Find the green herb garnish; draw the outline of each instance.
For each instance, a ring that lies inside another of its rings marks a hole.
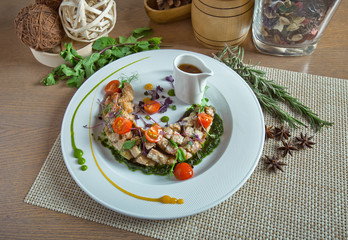
[[[178,146],[171,138],[169,141],[172,146],[176,149],[178,148]]]
[[[108,104],[104,109],[104,111],[103,109],[104,114],[109,112],[110,111],[112,106],[110,105],[112,104]]]
[[[138,80],[138,73],[136,73],[132,74],[131,76],[129,76],[122,74],[119,78],[120,82],[119,87],[120,88],[122,89],[124,85],[124,83],[128,82],[129,83],[130,83],[135,80]]]
[[[61,52],[61,56],[67,64],[63,64],[53,69],[41,82],[46,85],[53,85],[57,84],[59,80],[67,80],[67,84],[71,87],[80,87],[85,80],[102,67],[122,57],[135,53],[148,50],[159,49],[159,45],[161,44],[161,38],[157,37],[151,38],[145,41],[141,39],[152,34],[152,29],[147,27],[143,28],[139,28],[134,30],[129,37],[119,37],[118,40],[110,37],[104,37],[100,38],[94,42],[93,47],[94,53],[84,58],[78,55],[78,53],[73,48],[71,43],[65,44],[66,50]]]
[[[279,107],[278,102],[283,102],[289,105],[294,110],[301,115],[305,117],[310,124],[312,128],[318,131],[324,126],[333,126],[332,122],[325,121],[321,119],[308,107],[304,105],[286,91],[286,87],[278,85],[273,81],[265,78],[266,72],[252,68],[257,65],[243,64],[244,50],[242,47],[235,46],[237,47],[227,46],[220,52],[213,56],[214,58],[222,62],[239,74],[248,84],[255,94],[262,108],[273,116],[278,118],[282,122],[287,122],[291,128],[295,128],[300,125],[304,126],[306,125]]]
[[[205,97],[206,92],[209,87],[207,86],[205,86],[205,87],[201,101],[200,107],[200,111],[203,112],[204,112],[205,105],[206,106],[208,106],[209,99]]]
[[[183,149],[178,146],[177,143],[175,143],[171,138],[169,141],[172,146],[177,150],[176,155],[176,157],[174,163],[173,163],[171,168],[169,172],[169,176],[171,176],[173,172],[175,166],[177,162],[182,162],[186,161],[186,157],[184,152]]]
[[[184,152],[182,148],[178,148],[177,150],[176,159],[178,162],[182,162],[186,161],[186,157]]]
[[[122,145],[123,149],[128,150],[135,146],[136,144],[136,140],[126,140],[128,141],[124,142],[123,147]]]

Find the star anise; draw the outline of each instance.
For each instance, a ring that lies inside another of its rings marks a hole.
[[[274,133],[274,137],[276,137],[280,140],[287,139],[291,136],[290,131],[288,128],[284,128],[284,126],[279,127],[281,128],[275,127]]]
[[[291,142],[291,140],[290,140],[287,142],[282,139],[281,141],[282,141],[283,146],[278,148],[278,150],[282,150],[283,152],[282,156],[284,157],[289,153],[292,157],[292,150],[298,150],[297,147],[293,146]]]
[[[265,139],[272,138],[274,138],[273,126],[267,127],[267,125],[265,125]]]
[[[268,164],[267,169],[270,169],[276,172],[277,170],[278,169],[282,171],[283,173],[283,170],[281,166],[286,165],[287,165],[287,164],[280,161],[279,162],[279,157],[277,156],[270,157],[266,155],[265,158],[266,158],[265,163]]]
[[[312,148],[312,145],[317,144],[314,142],[310,140],[315,136],[307,137],[307,134],[303,135],[302,131],[300,134],[300,137],[296,137],[296,144],[301,148],[306,148],[304,147]]]

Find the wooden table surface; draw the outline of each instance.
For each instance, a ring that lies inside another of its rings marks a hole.
[[[16,37],[13,21],[19,10],[35,0],[1,0],[0,5],[0,45],[2,49],[0,60],[0,79],[1,83],[0,96],[0,150],[1,154],[0,181],[0,239],[66,239],[71,238],[82,239],[96,239],[100,236],[104,239],[151,239],[140,235],[89,221],[24,203],[23,200],[34,181],[60,131],[61,124],[65,110],[76,89],[68,88],[64,82],[55,86],[47,87],[40,84],[40,80],[52,69],[42,65],[34,59],[28,47],[24,46]],[[277,57],[260,54],[254,47],[250,35],[242,45],[246,51],[245,59],[265,66],[333,77],[348,79],[348,20],[346,11],[348,7],[348,0],[342,2],[320,41],[313,55],[301,57]],[[170,24],[157,24],[151,21],[145,13],[142,0],[118,0],[117,5],[117,23],[110,36],[126,36],[135,28],[146,26],[153,27],[154,35],[163,37],[163,43],[169,45],[176,49],[190,50],[208,55],[217,51],[205,48],[197,43],[193,35],[190,19]]]

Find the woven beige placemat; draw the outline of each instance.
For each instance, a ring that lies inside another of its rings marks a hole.
[[[266,170],[264,160],[261,159],[253,174],[243,187],[231,197],[224,202],[209,210],[196,215],[180,219],[160,221],[137,219],[121,215],[106,208],[89,198],[75,183],[68,173],[63,160],[58,137],[34,183],[24,201],[28,203],[115,227],[160,239],[280,239],[348,239],[347,205],[348,201],[348,153],[347,149],[348,117],[348,80],[330,78],[269,68],[259,67],[267,73],[267,77],[282,85],[287,86],[290,93],[306,105],[311,107],[321,118],[336,123],[333,127],[323,129],[315,135],[313,139],[316,143],[315,148],[293,152],[293,157],[287,156],[281,160],[289,164],[283,168],[284,172],[273,173]],[[270,139],[265,142],[263,155],[273,155],[280,144],[277,140]],[[314,134],[310,129],[301,128],[292,131],[292,137],[298,136],[301,131],[305,133]],[[265,113],[265,121],[267,125],[279,126],[281,125]]]

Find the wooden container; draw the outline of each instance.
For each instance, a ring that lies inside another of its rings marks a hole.
[[[254,7],[254,0],[192,0],[191,16],[193,29],[196,38],[200,43],[209,48],[218,49],[224,47],[225,43],[229,45],[238,45],[242,43],[246,37],[251,26]]]

